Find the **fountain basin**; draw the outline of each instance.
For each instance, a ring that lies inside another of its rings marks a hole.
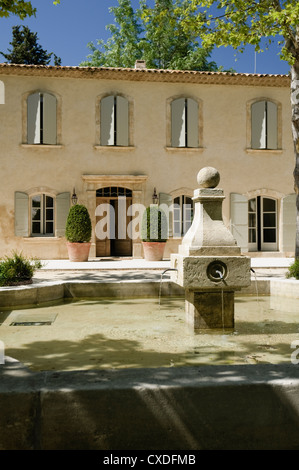
[[[299,449],[299,370],[297,365],[291,363],[292,349],[286,347],[284,363],[274,364],[251,363],[232,365],[202,365],[181,367],[129,368],[122,369],[31,371],[20,363],[8,359],[0,368],[0,429],[6,430],[0,434],[0,448],[4,450],[53,449],[115,450],[176,450],[182,457],[186,450],[277,449]],[[10,299],[16,298],[19,305],[28,303],[30,297],[36,304],[49,299],[55,290],[57,298],[77,296],[83,292],[89,297],[105,296],[105,292],[114,292],[114,298],[123,297],[133,292],[140,297],[145,293],[158,299],[160,283],[125,282],[121,283],[57,282],[47,286],[34,284],[23,288],[0,288],[0,306],[10,291]],[[268,279],[257,282],[260,296],[273,290],[282,294],[299,299],[299,282],[288,280]],[[177,286],[165,280],[162,286],[163,294],[177,292]],[[256,287],[254,282],[243,293],[255,294]],[[257,321],[256,316],[250,328],[255,329]],[[288,301],[281,296],[282,308]],[[257,337],[261,338],[261,333],[257,331]],[[257,301],[251,296],[252,303]],[[281,320],[282,314],[275,319]],[[24,294],[18,296],[17,291]]]

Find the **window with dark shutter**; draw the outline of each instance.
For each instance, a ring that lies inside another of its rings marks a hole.
[[[101,131],[100,142],[102,146],[129,146],[129,104],[127,99],[121,96],[106,96],[101,101],[100,107]]]
[[[278,149],[277,126],[278,121],[277,116],[277,105],[270,101],[263,100],[253,103],[251,107],[251,145],[252,149]]]
[[[171,106],[171,143],[172,147],[178,147],[195,148],[199,146],[198,127],[198,104],[195,100],[188,98],[179,98],[172,101]]]
[[[27,144],[34,144],[55,145],[57,142],[57,105],[56,98],[54,95],[47,93],[36,92],[28,96],[27,103]]]

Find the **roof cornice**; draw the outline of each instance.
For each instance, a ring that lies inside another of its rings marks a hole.
[[[287,75],[256,74],[221,72],[195,71],[188,71],[157,69],[119,68],[97,67],[61,66],[28,65],[8,64],[4,63],[0,65],[0,76],[6,75],[25,76],[40,76],[58,78],[76,78],[87,79],[110,80],[142,81],[153,82],[186,83],[228,85],[255,86],[289,87],[291,78]]]

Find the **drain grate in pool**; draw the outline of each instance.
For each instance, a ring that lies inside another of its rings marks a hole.
[[[54,322],[48,322],[44,321],[46,322],[13,322],[9,325],[12,326],[37,326],[50,325]]]
[[[10,324],[10,326],[39,326],[52,325],[56,318],[57,314],[47,314],[41,315],[31,314],[33,315],[27,314],[18,314],[13,320]]]

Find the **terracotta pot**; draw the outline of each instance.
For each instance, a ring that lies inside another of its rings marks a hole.
[[[68,251],[69,259],[72,262],[81,262],[88,261],[88,258],[91,244],[90,242],[82,243],[77,243],[67,242],[67,247]]]
[[[144,256],[145,260],[152,261],[161,261],[163,258],[164,251],[166,243],[167,242],[142,242],[143,246]]]

